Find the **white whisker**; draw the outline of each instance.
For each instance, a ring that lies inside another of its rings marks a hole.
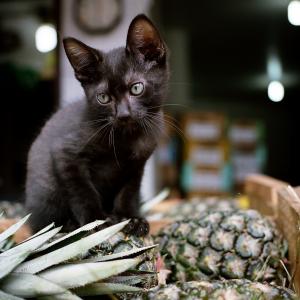
[[[79,153],[83,150],[84,150],[87,145],[94,139],[96,138],[101,131],[109,125],[110,125],[110,122],[107,123],[103,125],[92,134],[88,139],[86,143],[81,147]]]

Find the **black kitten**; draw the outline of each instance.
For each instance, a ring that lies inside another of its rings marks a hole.
[[[31,220],[32,229],[36,231],[54,221],[59,225],[65,225],[64,230],[71,230],[92,221],[109,217],[113,223],[130,217],[133,221],[128,225],[127,230],[138,235],[144,235],[149,231],[149,224],[139,216],[139,201],[140,185],[145,163],[156,147],[163,123],[162,102],[165,98],[168,75],[166,47],[157,30],[149,19],[143,15],[139,15],[131,23],[128,31],[126,47],[118,48],[106,53],[96,50],[73,38],[64,38],[64,48],[75,73],[76,78],[80,81],[86,96],[86,101],[76,102],[57,112],[46,124],[33,144],[29,153],[26,188],[26,202],[28,210],[33,213]]]

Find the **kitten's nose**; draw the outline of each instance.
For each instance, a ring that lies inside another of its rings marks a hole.
[[[130,114],[126,115],[125,114],[123,115],[119,115],[118,117],[118,121],[123,122],[121,123],[125,123],[129,121],[130,119]]]
[[[128,107],[125,103],[120,103],[117,108],[117,115],[116,115],[118,120],[122,122],[127,122],[130,118],[131,117],[129,108]]]

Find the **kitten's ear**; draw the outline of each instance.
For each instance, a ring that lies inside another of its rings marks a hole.
[[[102,59],[100,52],[97,50],[88,46],[80,41],[74,38],[65,38],[63,41],[64,48],[67,56],[75,72],[75,75],[78,80],[82,82],[89,82],[95,80],[98,75],[97,70],[98,66]]]
[[[158,31],[151,21],[144,15],[137,15],[132,21],[130,25],[128,30],[126,50],[136,56],[138,60],[149,61],[155,61],[160,64],[166,63],[166,47]]]

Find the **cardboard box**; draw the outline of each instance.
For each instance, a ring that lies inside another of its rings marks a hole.
[[[253,175],[247,178],[245,188],[246,193],[250,201],[250,207],[256,209],[264,215],[270,216],[275,222],[277,227],[288,243],[289,267],[289,272],[292,278],[292,281],[298,295],[300,297],[300,197],[299,199],[300,192],[300,188],[293,189],[286,183],[264,175]]]
[[[190,195],[211,195],[222,194],[226,193],[230,191],[231,185],[230,175],[227,166],[222,167],[213,169],[211,168],[201,168],[193,166],[192,164],[186,163],[184,167],[183,175],[182,180],[182,185],[186,192]]]
[[[237,120],[232,122],[229,128],[228,133],[228,137],[230,142],[232,146],[242,148],[250,148],[254,147],[261,142],[262,138],[263,138],[264,128],[261,122],[259,122],[255,120]]]
[[[186,147],[188,148],[186,156],[187,155],[186,159],[190,161],[189,162],[195,166],[199,167],[210,168],[218,168],[222,167],[225,163],[227,158],[227,153],[226,148],[224,144],[209,145],[205,145],[196,143],[190,143],[190,145]]]
[[[190,113],[185,115],[183,122],[183,130],[188,141],[191,142],[191,141],[205,143],[217,143],[224,137],[225,129],[225,118],[223,114],[205,112],[201,113]]]

